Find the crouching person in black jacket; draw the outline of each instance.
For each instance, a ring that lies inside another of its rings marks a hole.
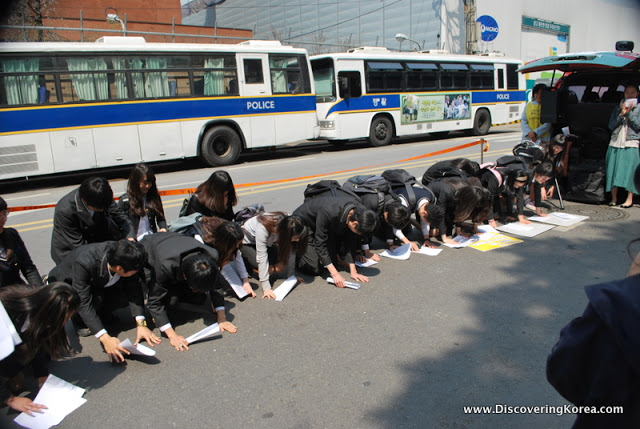
[[[377,218],[374,212],[367,209],[351,197],[333,196],[320,196],[308,200],[294,211],[292,215],[300,217],[310,231],[307,250],[298,262],[298,270],[315,275],[321,274],[322,269],[326,268],[333,279],[336,287],[345,287],[345,279],[338,271],[335,266],[341,259],[348,265],[351,278],[356,281],[367,282],[369,277],[357,273],[354,258],[359,243],[358,236],[370,234],[377,228]]]
[[[219,275],[217,250],[202,243],[191,237],[172,232],[160,234],[154,234],[145,238],[142,242],[149,255],[149,266],[145,273],[149,289],[147,307],[153,318],[156,326],[167,336],[171,345],[178,351],[188,350],[188,343],[184,337],[177,334],[170,321],[166,309],[170,301],[176,301],[194,298],[200,304],[205,302],[208,294],[214,313],[216,314],[220,330],[234,333],[238,330],[234,325],[226,320],[225,306],[223,295],[217,290],[230,287],[223,276]]]
[[[76,325],[82,322],[87,326],[77,326],[79,335],[86,336],[92,334],[99,339],[112,362],[124,362],[122,353],[129,354],[120,344],[119,338],[110,336],[104,326],[113,317],[111,311],[119,307],[121,302],[127,299],[131,313],[135,318],[137,327],[136,345],[143,338],[151,345],[159,343],[160,339],[153,334],[147,327],[144,313],[142,284],[138,273],[147,264],[147,254],[142,245],[124,239],[116,242],[110,241],[83,245],[70,252],[49,274],[48,282],[63,281],[71,285],[80,298],[80,305],[78,312],[81,320],[73,319]]]

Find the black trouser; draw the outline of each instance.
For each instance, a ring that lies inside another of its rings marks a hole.
[[[243,258],[247,267],[257,272],[259,269],[257,259],[257,253],[256,246],[251,244],[244,244],[240,250]],[[276,245],[267,247],[268,264],[271,266],[278,264],[279,262]]]
[[[313,275],[325,274],[322,272],[326,270],[323,263],[321,262],[315,246],[315,235],[310,233],[306,251],[297,261],[297,268],[302,272]],[[341,252],[345,253],[344,249],[341,248],[341,243],[334,237],[330,236],[327,241],[326,246],[330,256],[332,264],[337,265],[337,257]]]

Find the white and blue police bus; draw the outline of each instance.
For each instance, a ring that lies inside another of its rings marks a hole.
[[[148,43],[141,37],[105,37],[94,43],[0,43],[0,180],[164,160],[200,157],[210,165],[217,166],[234,163],[242,151],[286,144],[318,137],[314,90],[307,50],[283,46],[278,41],[248,41],[236,45],[204,44]]]
[[[475,135],[486,135],[492,124],[502,124],[519,120],[526,101],[525,80],[516,70],[523,64],[520,60],[490,55],[485,56],[455,55],[442,51],[400,53],[377,47],[363,47],[344,52],[311,56],[311,63],[315,82],[320,138],[336,141],[365,138],[374,146],[388,145],[393,137],[428,133],[441,135],[454,130],[468,130]]]

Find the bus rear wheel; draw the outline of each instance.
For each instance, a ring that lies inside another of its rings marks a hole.
[[[201,145],[201,154],[206,163],[212,166],[220,166],[232,164],[236,162],[241,152],[241,140],[237,133],[231,128],[227,126],[218,126],[208,130],[203,137]]]
[[[474,120],[474,124],[472,130],[471,129],[472,134],[477,136],[486,135],[489,131],[491,124],[491,118],[489,113],[486,109],[481,109],[476,112]]]
[[[378,117],[373,120],[370,127],[370,134],[368,139],[370,144],[375,147],[383,146],[388,145],[391,141],[393,134],[393,125],[390,119],[382,116],[383,117]]]

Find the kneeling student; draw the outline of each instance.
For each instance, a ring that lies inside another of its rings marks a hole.
[[[301,271],[316,275],[321,274],[322,268],[327,268],[337,287],[345,287],[345,279],[334,266],[342,259],[340,254],[344,254],[344,263],[348,265],[351,277],[355,281],[368,282],[368,277],[358,273],[355,264],[354,257],[359,241],[357,237],[372,233],[377,225],[376,213],[365,208],[352,197],[332,196],[321,196],[309,199],[294,211],[292,215],[299,217],[309,230],[309,237],[306,251],[299,260],[298,267]]]
[[[224,298],[218,290],[224,287],[231,288],[219,273],[218,264],[218,250],[201,243],[192,237],[172,232],[161,234],[154,234],[145,238],[142,242],[147,251],[149,263],[145,273],[149,289],[147,307],[154,319],[155,324],[168,338],[171,345],[178,351],[188,350],[188,343],[184,337],[177,334],[170,321],[166,309],[167,305],[172,297],[178,300],[203,293],[209,296],[213,310],[216,315],[220,330],[234,333],[238,330],[234,325],[226,320]],[[200,303],[207,301],[205,295]]]
[[[122,353],[129,354],[127,350],[120,346],[119,338],[110,336],[104,326],[103,318],[108,317],[125,295],[128,299],[130,311],[134,315],[137,327],[136,344],[143,338],[151,345],[161,342],[147,327],[144,313],[142,283],[137,274],[147,263],[147,254],[141,244],[122,239],[116,242],[110,241],[83,245],[73,250],[49,274],[48,282],[63,281],[70,284],[80,298],[79,315],[91,334],[99,339],[112,362],[124,362]]]

